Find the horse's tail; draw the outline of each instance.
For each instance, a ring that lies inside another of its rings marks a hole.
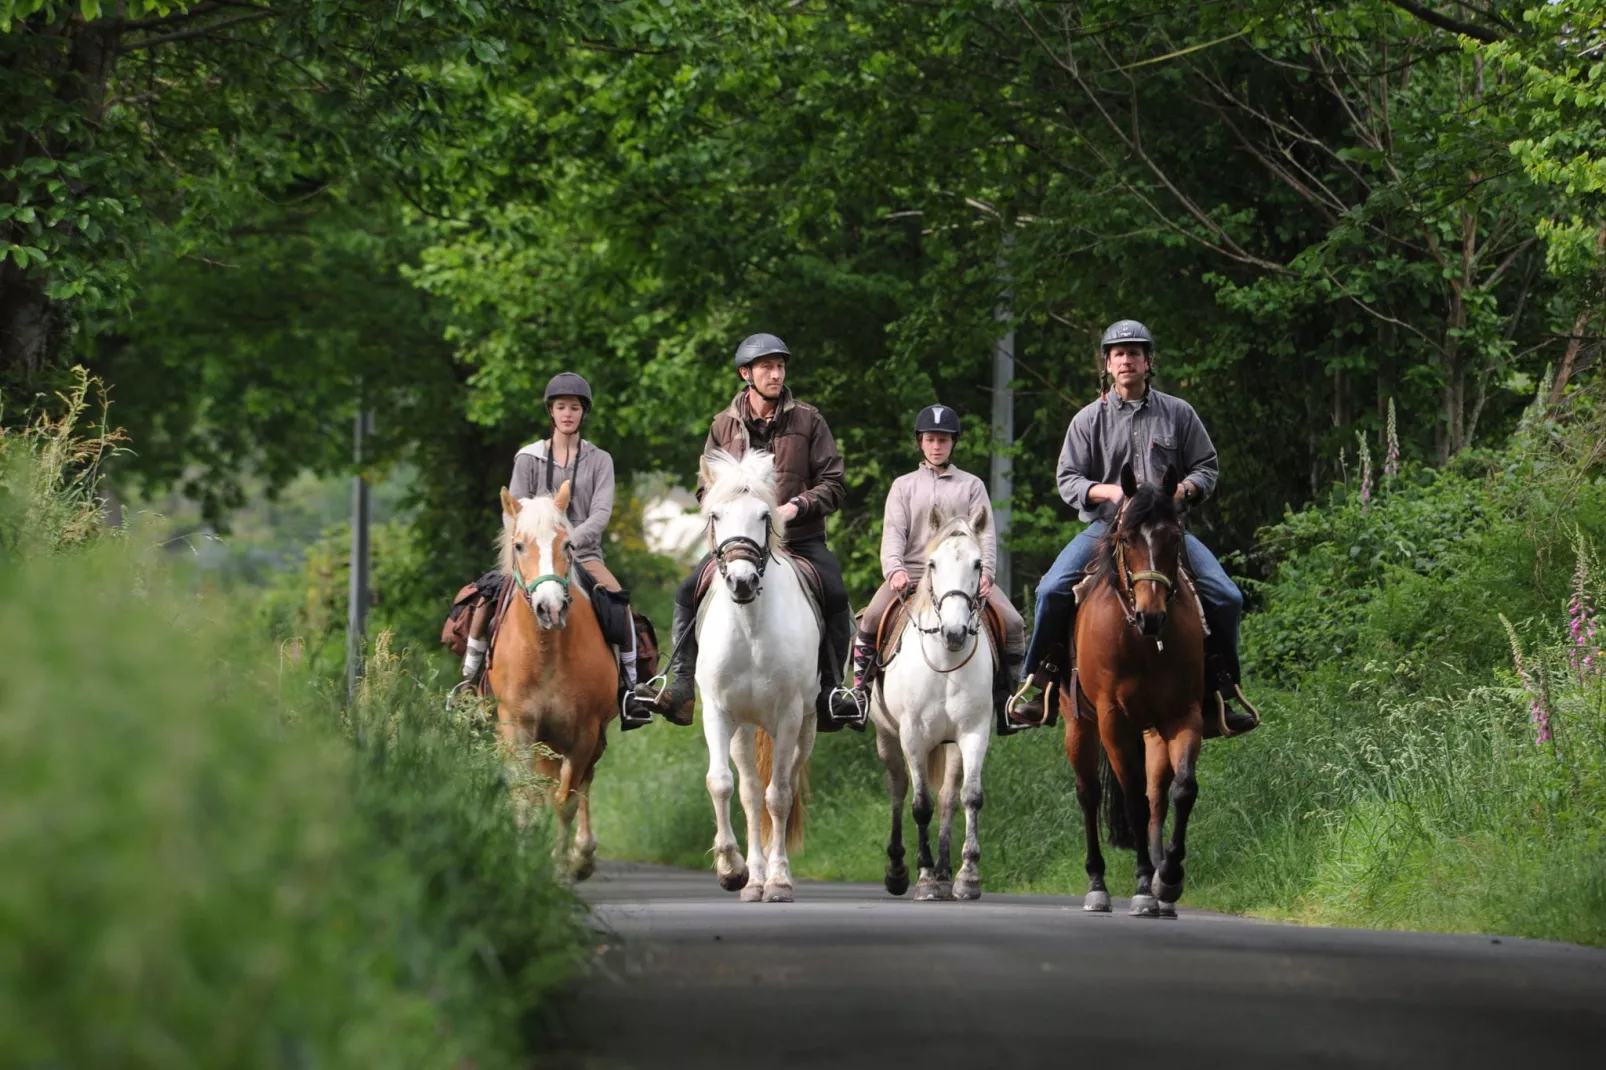
[[[806,798],[809,788],[809,767],[806,761],[801,764],[794,779],[792,804],[788,815],[786,827],[787,847],[788,852],[801,850],[804,843],[806,823]],[[767,791],[773,775],[774,746],[773,739],[763,728],[757,728],[756,752],[758,771],[761,783]],[[760,834],[761,846],[767,850],[771,836],[771,822],[767,820],[760,822]]]
[[[1135,850],[1137,843],[1127,810],[1125,793],[1116,777],[1107,753],[1101,742],[1099,777],[1105,804],[1107,841],[1111,848]]]

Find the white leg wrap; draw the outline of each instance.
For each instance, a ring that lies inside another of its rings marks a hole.
[[[471,677],[477,673],[483,665],[488,647],[487,641],[480,639],[470,638],[467,643],[467,651],[463,662],[462,675],[466,678]]]

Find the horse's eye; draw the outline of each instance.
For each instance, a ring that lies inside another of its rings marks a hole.
[[[979,560],[973,561],[973,567],[975,571],[979,572],[982,570],[983,566],[982,562]]]
[[[721,520],[721,515],[717,512],[710,512],[710,520],[716,523]]]
[[[525,549],[525,544],[521,541],[516,541],[514,544],[515,551],[522,554]]]

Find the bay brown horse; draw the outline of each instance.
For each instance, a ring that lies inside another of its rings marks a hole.
[[[1108,819],[1110,846],[1136,850],[1137,887],[1130,914],[1142,917],[1176,917],[1175,904],[1183,890],[1187,825],[1198,794],[1196,770],[1203,728],[1205,626],[1192,584],[1181,569],[1184,542],[1181,510],[1174,497],[1179,478],[1169,466],[1160,485],[1137,484],[1130,464],[1121,471],[1122,504],[1094,560],[1096,578],[1076,616],[1077,711],[1067,719],[1065,744],[1086,826],[1086,867],[1090,882],[1083,909],[1104,913],[1110,909],[1097,823],[1102,792],[1100,750],[1107,756],[1106,773],[1114,772]],[[1168,803],[1174,814],[1171,840],[1163,842]]]
[[[588,597],[577,597],[578,572],[569,552],[569,529],[565,514],[571,486],[565,481],[555,496],[517,500],[502,488],[501,569],[515,590],[495,637],[488,680],[497,702],[498,735],[507,753],[514,785],[527,782],[527,762],[552,785],[549,797],[559,818],[554,856],[568,852],[567,866],[575,880],[587,879],[594,870],[596,842],[591,827],[588,795],[594,772],[606,746],[605,726],[617,715],[617,664]],[[533,789],[514,787],[522,803],[528,803]],[[580,822],[571,847],[571,831],[577,811]]]

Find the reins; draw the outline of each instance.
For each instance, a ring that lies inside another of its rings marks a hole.
[[[1120,539],[1121,524],[1130,499],[1124,499],[1117,512],[1112,529],[1114,543],[1118,598],[1127,624],[1137,626],[1136,584],[1140,582],[1151,582],[1159,584],[1166,590],[1166,603],[1170,603],[1177,594],[1177,583],[1164,573],[1150,569],[1130,573],[1126,563],[1124,545]]]
[[[714,544],[714,526],[711,520],[708,526],[708,541],[721,578],[726,577],[727,567],[731,560],[746,561],[754,565],[760,580],[755,596],[762,592],[762,578],[773,555],[769,544],[772,533],[771,522],[767,514],[764,519],[764,533],[761,541],[742,535],[734,535]]]
[[[978,595],[955,588],[937,597],[934,586],[934,571],[928,563],[925,580],[930,592],[933,612],[939,617],[939,624],[929,628],[921,625],[918,610],[911,610],[910,624],[923,636],[937,634],[943,630],[940,621],[941,607],[948,598],[955,597],[964,598],[968,612],[965,632],[973,640],[970,652],[958,664],[946,669],[939,668],[930,661],[923,638],[918,644],[926,665],[938,674],[950,674],[966,666],[980,648],[981,610],[982,601]]]

